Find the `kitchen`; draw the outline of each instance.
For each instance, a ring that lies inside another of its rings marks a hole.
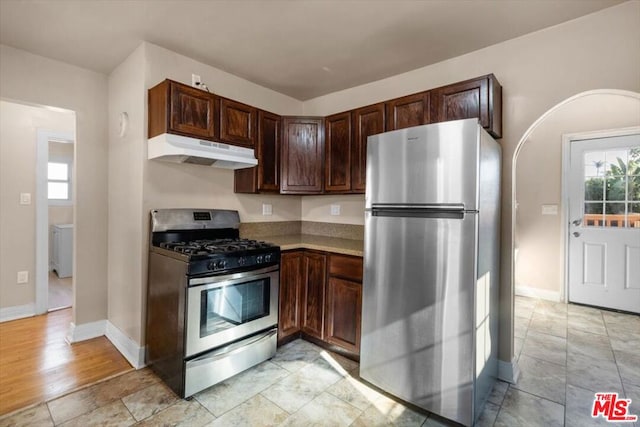
[[[303,103],[148,42],[140,46],[108,76],[53,61],[8,46],[2,45],[2,97],[69,108],[78,112],[77,139],[86,143],[77,147],[78,169],[82,187],[78,188],[79,205],[76,214],[76,228],[84,231],[77,241],[77,305],[74,322],[78,327],[108,320],[125,339],[124,352],[135,367],[142,365],[141,351],[144,341],[144,310],[149,210],[159,208],[212,206],[239,210],[242,223],[295,221],[333,223],[362,226],[364,199],[360,195],[316,196],[242,195],[233,193],[234,176],[226,171],[188,165],[174,165],[146,160],[146,91],[167,78],[188,84],[192,74],[198,74],[214,93],[282,115],[324,116],[491,73],[497,76],[504,89],[503,179],[503,219],[502,248],[510,247],[511,175],[512,157],[519,139],[540,115],[557,103],[581,91],[611,87],[638,91],[634,50],[618,52],[610,49],[610,45],[625,46],[627,38],[634,39],[636,2],[630,2],[561,26],[497,45],[384,81],[350,89]],[[609,39],[595,41],[588,46],[583,43],[584,38],[593,39],[591,27],[605,25]],[[511,333],[506,330],[501,338],[501,360],[510,361]],[[510,283],[510,252],[503,251],[502,283]],[[122,139],[119,135],[120,112],[128,112],[128,131]],[[581,80],[568,76],[566,71],[587,67],[593,70]],[[330,216],[330,205],[341,205],[341,216]],[[512,317],[510,304],[501,304],[502,316]],[[271,217],[262,215],[263,204],[272,204]],[[512,291],[508,285],[503,298],[510,300]],[[545,69],[552,60],[559,69]],[[577,52],[572,58],[565,58],[568,51]],[[592,56],[603,58],[601,62],[593,63]],[[138,254],[135,262],[131,262],[131,253]]]

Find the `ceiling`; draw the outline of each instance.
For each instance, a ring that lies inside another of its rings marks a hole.
[[[0,0],[0,43],[108,74],[143,41],[148,41],[300,100],[304,100],[376,80],[428,65],[573,19],[622,2],[622,0],[403,0],[235,0]]]

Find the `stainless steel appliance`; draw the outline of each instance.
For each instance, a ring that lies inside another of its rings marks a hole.
[[[366,381],[414,405],[462,424],[472,425],[481,412],[497,375],[499,243],[500,147],[482,128],[475,118],[398,130],[369,137],[367,153],[363,306],[360,375]]]
[[[180,397],[188,397],[275,355],[277,334],[280,249],[272,244],[239,238],[239,216],[237,211],[219,210],[164,209],[151,211],[151,237],[147,299],[147,363]]]

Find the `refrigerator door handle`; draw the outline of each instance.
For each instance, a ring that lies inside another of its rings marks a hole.
[[[384,207],[372,207],[371,211],[371,215],[375,217],[394,217],[407,218],[411,217],[424,218],[437,218],[458,219],[462,220],[468,212],[462,209],[424,207],[405,207],[388,206]]]
[[[409,209],[443,211],[465,211],[465,205],[461,203],[451,204],[394,204],[376,203],[372,203],[372,210],[402,210]]]

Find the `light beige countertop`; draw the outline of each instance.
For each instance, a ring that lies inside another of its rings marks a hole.
[[[309,249],[337,253],[346,255],[363,256],[364,244],[362,240],[357,240],[306,234],[293,234],[289,235],[260,236],[259,240],[269,242],[280,246],[281,250]]]

